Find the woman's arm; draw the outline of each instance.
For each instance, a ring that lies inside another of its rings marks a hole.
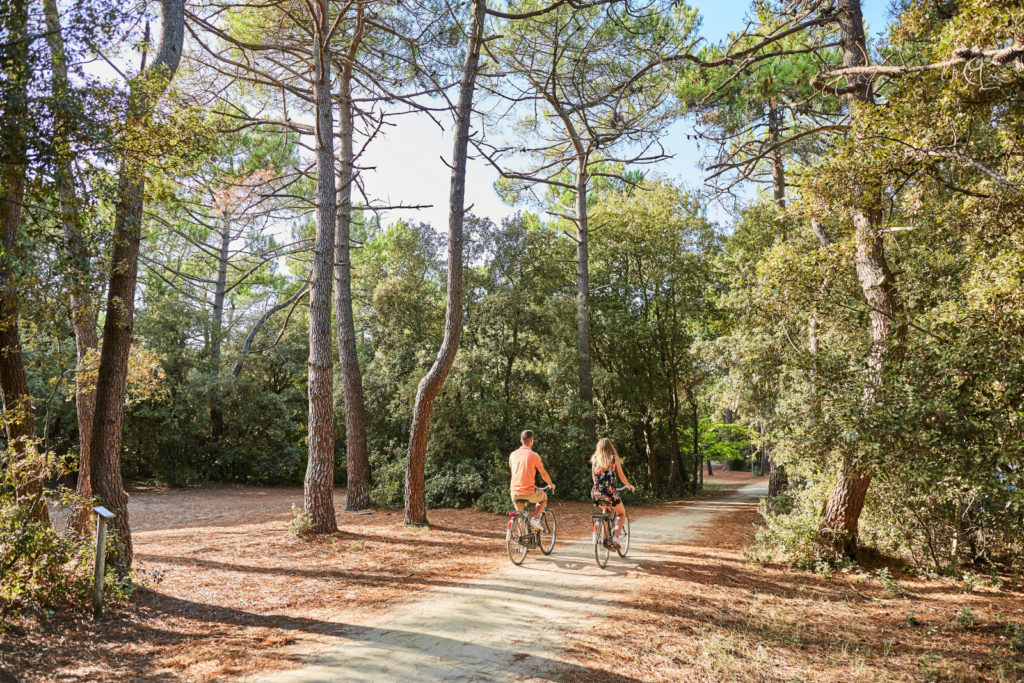
[[[616,458],[616,468],[618,476],[620,480],[632,493],[635,489],[627,480],[621,465],[621,458]]]

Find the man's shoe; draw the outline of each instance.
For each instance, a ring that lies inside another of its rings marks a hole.
[[[539,530],[543,530],[543,525],[539,519],[531,518],[530,524],[534,529]]]

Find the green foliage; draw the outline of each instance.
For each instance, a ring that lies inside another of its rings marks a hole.
[[[461,462],[453,469],[446,470],[433,475],[426,479],[426,499],[429,507],[466,507],[474,503],[478,498],[483,488],[484,478],[467,463]]]
[[[4,629],[7,620],[20,616],[31,616],[44,619],[56,609],[80,609],[89,604],[92,585],[92,567],[95,555],[93,543],[87,538],[80,538],[74,535],[60,536],[51,524],[34,521],[28,513],[30,506],[16,496],[14,473],[24,467],[26,458],[37,459],[46,475],[58,475],[62,469],[52,454],[20,453],[6,448],[0,456],[3,466],[0,481],[0,630]],[[88,501],[77,500],[71,492],[64,491],[59,499],[65,504],[87,504]]]
[[[957,613],[956,618],[957,623],[964,629],[971,629],[976,623],[977,617],[969,607],[964,607]]]

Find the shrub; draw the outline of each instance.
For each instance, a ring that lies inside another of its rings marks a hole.
[[[479,496],[484,484],[484,478],[467,463],[458,463],[454,469],[435,474],[425,481],[426,502],[429,507],[464,507],[470,505]]]
[[[92,540],[71,534],[66,537],[59,535],[51,524],[32,520],[23,501],[20,505],[15,492],[14,471],[24,472],[25,468],[11,466],[16,460],[23,465],[26,457],[36,459],[39,466],[32,468],[40,478],[62,475],[63,469],[50,454],[18,453],[8,450],[2,454],[3,474],[0,478],[0,628],[9,617],[47,614],[50,610],[62,607],[81,607],[88,604],[90,594],[94,553]],[[65,490],[62,496],[65,502],[72,503],[73,493]]]
[[[404,457],[389,457],[389,451],[403,453],[399,444],[393,441],[385,452],[371,451],[370,456],[370,461],[372,476],[371,501],[375,506],[389,508],[402,506],[404,501],[404,491],[405,461]]]

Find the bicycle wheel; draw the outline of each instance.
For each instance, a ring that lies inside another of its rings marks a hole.
[[[541,522],[543,527],[540,533],[540,537],[541,543],[540,548],[543,554],[550,555],[554,548],[556,537],[556,526],[555,517],[550,510],[545,510],[542,516]]]
[[[594,544],[595,559],[598,565],[602,569],[606,567],[609,556],[609,550],[606,544],[610,530],[609,523],[607,518],[601,519],[598,527],[598,531],[595,535]]]
[[[630,543],[630,529],[628,513],[626,513],[624,517],[622,528],[620,532],[619,545],[617,551],[620,557],[625,558],[628,552]]]
[[[518,516],[513,518],[511,527],[507,530],[506,541],[508,555],[511,561],[516,565],[522,564],[529,549],[520,543],[519,539],[528,533],[526,526],[526,522],[524,516]]]

